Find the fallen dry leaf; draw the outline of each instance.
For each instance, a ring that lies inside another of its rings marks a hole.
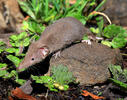
[[[24,19],[24,21],[27,21],[30,17],[31,16],[26,16]]]
[[[33,97],[24,93],[20,88],[16,87],[16,89],[12,90],[11,93],[12,96],[17,98],[20,99],[31,100],[35,100],[37,99]]]
[[[126,30],[127,30],[127,26],[122,27]]]
[[[76,0],[68,0],[70,1],[66,0],[66,3],[69,2],[69,4],[75,4],[76,2]]]
[[[9,96],[8,99],[9,100],[14,100],[13,97]],[[0,98],[0,100],[1,100],[1,99]]]
[[[100,96],[100,97],[93,94],[85,90],[84,89],[82,95],[85,96],[90,96],[94,99],[96,100],[101,99],[105,99],[105,98]]]
[[[76,2],[76,0],[69,0],[70,5],[71,4],[75,4]]]

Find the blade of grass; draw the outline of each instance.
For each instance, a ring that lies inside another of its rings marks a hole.
[[[70,7],[69,6],[69,0],[66,0],[65,5],[66,8]]]
[[[111,78],[109,80],[111,81],[116,85],[121,87],[122,88],[127,90],[127,84],[115,79]]]
[[[72,7],[67,8],[67,12],[71,13],[74,12],[77,7],[79,6],[80,2],[80,0],[77,0],[76,3],[71,6]],[[75,9],[74,9],[74,8],[75,8]]]
[[[102,7],[107,0],[103,0],[96,8],[94,11],[98,11],[100,8],[101,7]]]
[[[45,15],[47,18],[48,14],[48,8],[49,0],[45,0]]]
[[[83,8],[85,7],[88,2],[88,0],[82,2],[81,1],[82,5],[79,10],[78,12],[82,12]]]
[[[31,5],[25,2],[26,1],[23,2],[19,0],[18,1],[19,3],[24,12],[27,12],[28,15],[34,19],[36,19],[36,18],[33,11],[32,12]]]
[[[95,9],[94,11],[98,11],[100,7],[102,7],[107,0],[103,0]],[[93,15],[90,13],[87,18],[87,20],[89,20],[94,16],[96,15]]]
[[[57,11],[57,12],[61,12],[60,11],[59,3],[55,0],[54,1],[53,3]]]

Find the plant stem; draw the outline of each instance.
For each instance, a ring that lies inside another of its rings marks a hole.
[[[100,8],[101,7],[102,7],[107,0],[103,0],[96,8],[94,11],[98,11]]]
[[[50,1],[46,0],[45,1],[45,12],[46,18],[48,15],[48,2]]]
[[[104,3],[108,0],[103,0],[96,8],[94,11],[98,11],[100,7],[104,5]],[[93,15],[90,13],[87,18],[87,20],[89,20],[95,15]]]

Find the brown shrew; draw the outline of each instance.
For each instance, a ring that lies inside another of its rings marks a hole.
[[[65,17],[67,18],[62,18],[58,20],[54,23],[50,25],[45,29],[40,38],[40,39],[35,42],[31,43],[31,45],[29,47],[25,57],[23,61],[22,61],[17,69],[19,70],[24,68],[28,68],[30,66],[40,62],[44,59],[50,54],[54,52],[58,51],[73,43],[77,41],[80,41],[83,37],[85,33],[89,33],[89,30],[85,27],[84,26],[81,22],[76,19],[72,17]]]

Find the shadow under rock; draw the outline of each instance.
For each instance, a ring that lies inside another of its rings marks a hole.
[[[48,55],[50,56],[46,57],[46,59],[42,61],[41,62],[36,64],[36,65],[31,66],[24,71],[23,72],[19,72],[19,78],[24,79],[29,79],[32,73],[32,75],[40,76],[46,74],[48,72],[50,64],[49,65],[50,59],[52,55]]]

